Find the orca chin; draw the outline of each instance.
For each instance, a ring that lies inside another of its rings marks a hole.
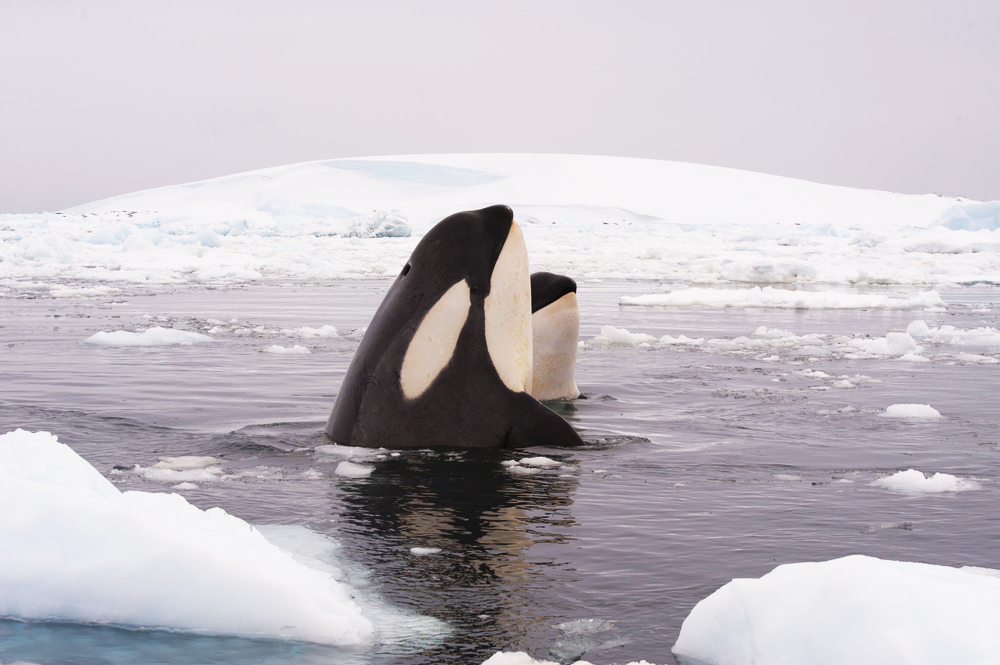
[[[385,448],[577,446],[584,442],[568,423],[534,398],[533,293],[524,238],[509,206],[493,206],[480,210],[457,213],[442,220],[421,239],[377,310],[348,369],[327,424],[325,433],[338,444]]]

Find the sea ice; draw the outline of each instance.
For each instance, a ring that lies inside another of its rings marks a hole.
[[[0,436],[0,617],[19,620],[62,621],[177,630],[203,634],[221,634],[311,641],[326,644],[356,644],[373,639],[374,627],[351,598],[350,591],[327,572],[305,566],[266,540],[256,528],[216,507],[203,512],[176,494],[120,491],[77,454],[49,433],[18,430]]]
[[[959,492],[979,489],[979,485],[975,482],[961,479],[955,476],[938,472],[927,478],[921,471],[910,469],[873,481],[870,485],[876,487],[881,487],[896,492],[908,494],[932,494],[950,492]]]
[[[713,665],[809,663],[813,665],[883,665],[890,662],[911,665],[978,665],[1000,661],[1000,580],[945,566],[882,560],[858,554],[825,562],[784,564],[758,579],[734,579],[696,605],[684,621],[673,651],[682,663],[705,663]]]

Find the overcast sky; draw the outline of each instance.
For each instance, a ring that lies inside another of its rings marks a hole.
[[[560,152],[645,157],[726,166],[855,187],[1000,199],[1000,2],[992,0],[785,2],[481,0],[388,2],[155,0],[93,1],[0,0],[0,213],[54,210],[126,192],[312,159],[434,152]]]

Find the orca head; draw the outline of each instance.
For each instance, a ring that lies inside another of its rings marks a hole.
[[[393,287],[402,291],[410,302],[423,302],[420,320],[406,350],[400,370],[400,379],[404,394],[409,400],[421,396],[453,356],[461,332],[471,312],[483,312],[485,341],[489,357],[501,380],[510,390],[517,392],[530,390],[532,354],[530,276],[524,239],[509,207],[500,205],[451,215],[432,228],[417,245]]]

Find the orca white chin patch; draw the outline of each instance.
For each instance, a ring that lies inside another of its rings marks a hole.
[[[489,294],[485,299],[485,334],[488,352],[499,377],[510,390],[517,392],[530,391],[532,376],[532,322],[530,276],[527,251],[521,229],[516,222],[512,222],[507,238],[492,273]]]
[[[576,293],[571,292],[532,314],[533,340],[533,359],[531,395],[539,400],[577,399],[580,393],[575,381],[575,366],[579,337],[579,310]]]
[[[470,290],[467,281],[461,280],[452,286],[428,311],[421,322],[408,347],[401,366],[400,381],[405,399],[414,399],[423,394],[452,358],[461,332],[466,322],[471,307]]]

